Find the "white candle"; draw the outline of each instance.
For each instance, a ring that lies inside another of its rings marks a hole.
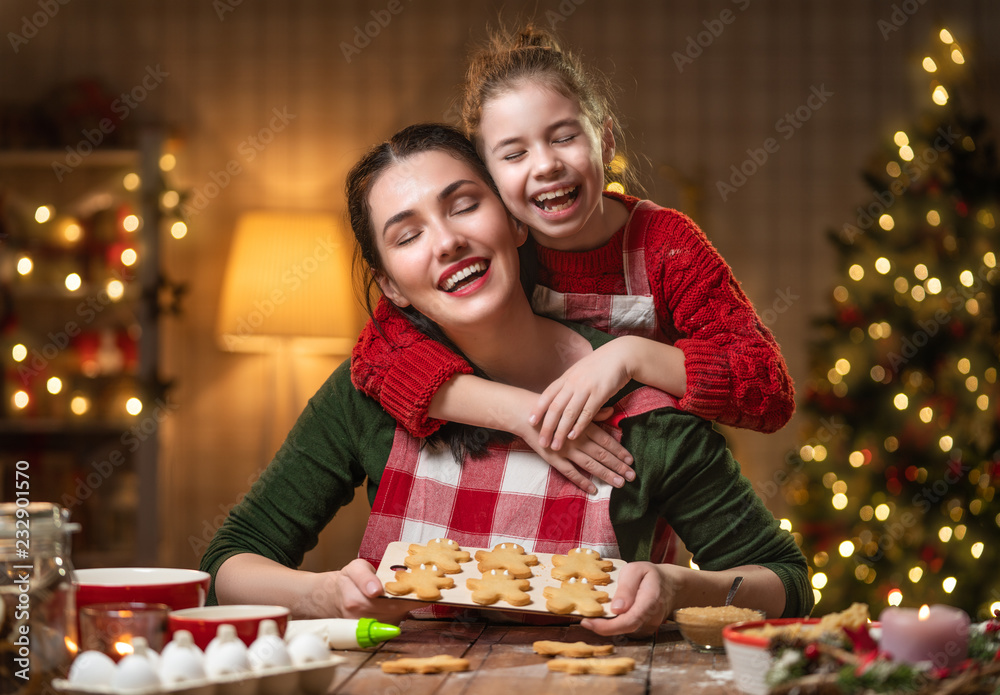
[[[928,608],[925,604],[920,610],[890,607],[885,609],[880,616],[881,629],[880,650],[886,653],[894,660],[913,664],[922,661],[930,661],[936,667],[951,667],[967,658],[970,618],[963,610],[943,605],[935,605]]]

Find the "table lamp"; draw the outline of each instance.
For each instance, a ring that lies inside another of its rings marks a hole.
[[[360,314],[351,287],[351,245],[334,217],[326,214],[254,212],[240,216],[226,269],[217,327],[220,345],[229,352],[272,352],[284,343],[294,351],[318,354],[349,354],[357,336]]]
[[[271,353],[276,355],[276,400],[279,410],[275,425],[284,429],[293,400],[292,354],[300,353],[348,356],[359,332],[361,311],[352,291],[351,278],[352,241],[333,215],[258,211],[242,215],[238,221],[225,273],[216,330],[220,347],[226,351],[250,353]]]

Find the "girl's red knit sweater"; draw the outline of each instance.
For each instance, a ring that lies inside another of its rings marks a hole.
[[[665,339],[684,352],[687,387],[679,406],[708,420],[764,432],[774,432],[786,424],[794,411],[794,388],[776,340],[759,318],[729,268],[699,228],[687,216],[670,209],[659,208],[640,217],[645,227],[645,261],[659,326]],[[443,346],[420,333],[383,297],[352,351],[352,379],[355,387],[373,397],[414,436],[428,436],[444,423],[428,416],[429,403],[440,386],[457,373],[471,373],[471,366]],[[558,251],[538,246],[539,283],[562,293],[626,294],[623,260],[623,227],[598,249],[586,251]],[[631,208],[639,201],[633,197],[604,193]],[[381,324],[381,335],[374,322]]]

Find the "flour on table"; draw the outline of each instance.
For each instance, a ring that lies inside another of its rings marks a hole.
[[[716,681],[723,682],[728,681],[732,681],[734,678],[732,670],[714,671],[716,670],[705,670],[705,675]]]

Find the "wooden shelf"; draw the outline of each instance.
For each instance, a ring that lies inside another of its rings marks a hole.
[[[55,162],[66,166],[67,150],[27,149],[20,150],[0,150],[0,167],[35,167],[40,168],[51,167]],[[74,168],[85,167],[121,167],[137,165],[139,161],[140,151],[131,149],[113,149],[107,150],[98,148],[85,155],[80,155],[80,163]]]
[[[75,517],[87,520],[74,545],[85,555],[84,565],[155,565],[157,561],[159,515],[157,489],[158,426],[133,435],[133,428],[152,422],[145,412],[134,418],[94,411],[81,418],[27,417],[22,413],[0,417],[0,465],[9,465],[12,453],[27,458],[35,455],[40,466],[51,475],[39,479],[37,491],[57,503],[90,475],[94,475],[94,461],[117,452],[123,462],[114,464],[114,477],[100,480],[93,497],[81,498],[73,512]],[[74,142],[60,149],[0,150],[0,178],[16,204],[26,196],[47,200],[64,213],[86,196],[103,195],[116,169],[133,171],[140,176],[141,186],[128,194],[135,198],[136,214],[145,222],[134,234],[135,243],[142,247],[140,262],[126,287],[124,296],[106,306],[99,319],[86,321],[88,330],[102,326],[104,316],[121,319],[122,310],[131,308],[141,332],[135,366],[111,378],[129,378],[141,389],[156,390],[162,383],[159,372],[159,341],[160,223],[162,216],[159,204],[163,179],[159,165],[162,148],[162,133],[155,129],[142,129],[138,148],[94,148],[85,155]],[[102,287],[92,283],[73,293],[57,285],[42,287],[8,282],[15,306],[25,313],[24,330],[43,342],[49,320],[57,331],[67,318],[80,323],[72,303],[100,294]],[[127,503],[113,520],[99,498],[120,491]],[[54,175],[53,164],[71,168],[74,174],[64,182]],[[4,369],[11,369],[9,354],[0,356]],[[0,492],[8,493],[1,482]]]
[[[21,435],[26,437],[38,435],[52,435],[85,436],[99,438],[104,438],[128,431],[136,422],[123,420],[117,421],[99,420],[76,421],[52,418],[20,419],[9,418],[0,420],[0,433],[11,438]]]
[[[42,285],[44,286],[26,285],[13,285],[12,290],[13,296],[18,299],[37,300],[53,300],[79,303],[84,302],[89,298],[100,296],[107,291],[104,286],[97,284],[85,284],[75,291],[71,291],[63,287]],[[130,285],[126,285],[121,297],[112,300],[102,305],[102,309],[134,302],[139,298],[140,290]]]

